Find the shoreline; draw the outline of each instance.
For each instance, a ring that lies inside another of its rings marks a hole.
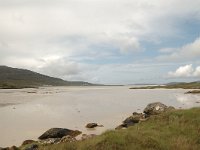
[[[45,130],[52,127],[67,127],[70,129],[79,129],[87,134],[96,134],[96,132],[85,132],[83,129],[85,124],[92,121],[105,125],[104,131],[100,132],[100,128],[96,130],[99,134],[109,129],[113,129],[123,120],[133,111],[138,111],[138,109],[142,110],[149,102],[153,102],[152,100],[160,99],[164,100],[162,102],[176,107],[177,108],[182,105],[177,105],[176,100],[171,95],[176,96],[178,92],[182,96],[190,97],[190,95],[184,95],[185,90],[152,90],[142,91],[144,90],[130,90],[126,87],[108,88],[75,88],[70,89],[66,88],[61,88],[57,91],[58,88],[51,88],[53,87],[41,89],[37,94],[33,93],[29,93],[25,90],[21,90],[20,95],[16,93],[12,95],[14,99],[19,100],[18,96],[26,94],[29,97],[23,96],[22,99],[27,100],[19,105],[16,105],[16,109],[12,109],[14,106],[8,107],[4,107],[0,113],[6,114],[7,117],[1,116],[4,127],[6,125],[8,130],[13,131],[16,136],[21,132],[15,132],[11,127],[12,122],[9,121],[8,127],[6,121],[8,116],[13,121],[12,116],[19,116],[18,119],[20,123],[16,123],[16,128],[21,128],[25,125],[28,127],[24,127],[23,131],[29,133],[30,129],[34,129],[31,131],[35,132],[34,136],[30,135],[28,136],[20,135],[20,140],[17,140],[19,144],[24,140],[22,136],[30,138],[36,137]],[[34,128],[29,122],[33,123],[39,118],[44,118],[40,121],[40,128]],[[21,120],[20,116],[32,116],[33,119],[27,119]],[[189,108],[195,106],[195,101],[190,107],[185,104],[182,108]],[[117,121],[109,125],[109,119]],[[34,96],[38,97],[38,93],[42,99],[34,98]],[[71,108],[72,113],[67,106],[68,104]],[[48,122],[44,124],[42,120],[46,120]],[[26,98],[30,97],[32,99],[30,101]],[[102,108],[106,108],[104,112],[102,112]],[[69,100],[75,98],[74,102]],[[6,95],[11,95],[8,91]],[[79,107],[79,106],[84,104],[84,107]],[[90,112],[86,111],[90,107]],[[78,95],[78,99],[76,100],[77,93]],[[146,95],[143,96],[144,91]],[[49,115],[43,115],[43,113],[47,114]],[[73,114],[74,117],[70,119]],[[47,118],[50,117],[51,121]],[[37,111],[41,109],[41,112]],[[62,114],[66,114],[61,117]],[[9,137],[7,135],[7,140]],[[7,142],[12,144],[12,142]],[[48,109],[45,108],[48,106]],[[53,110],[52,112],[49,110]],[[7,114],[11,113],[11,115]],[[36,117],[38,113],[38,117]],[[4,143],[2,140],[2,144]]]
[[[112,132],[117,133],[118,131],[119,130],[123,132],[127,132],[125,131],[129,129],[129,127],[142,126],[141,124],[149,123],[148,122],[149,119],[150,121],[153,117],[154,118],[167,114],[174,113],[172,112],[188,111],[193,109],[195,108],[180,110],[176,109],[170,106],[167,106],[161,103],[157,102],[156,103],[152,103],[147,105],[143,112],[145,112],[143,114],[134,112],[131,116],[132,116],[132,118],[130,117],[126,118],[123,122],[124,123],[126,122],[128,126],[124,127],[123,125],[122,128],[109,131],[105,131],[104,135],[106,132]],[[82,134],[82,135],[81,139],[76,139],[75,137],[81,133],[80,131],[74,131],[72,132],[77,132],[79,133],[75,136],[67,135],[68,136],[63,136],[60,138],[53,138],[41,139],[37,141],[28,139],[29,140],[25,140],[20,147],[13,146],[11,147],[17,148],[13,150],[17,150],[19,149],[28,150],[28,148],[34,147],[38,149],[46,147],[48,148],[53,147],[59,146],[61,144],[67,144],[74,143],[74,144],[78,143],[92,140],[96,138],[100,138],[103,134],[98,135],[93,135],[95,134],[88,135]],[[45,135],[51,135],[50,131],[56,129],[60,130],[64,130],[61,128],[52,128],[39,137],[39,138]],[[148,115],[144,117],[147,119],[143,119],[144,116],[142,115]],[[126,128],[126,130],[121,130],[124,128]],[[153,108],[153,112],[152,110]],[[128,123],[127,121],[128,119]]]

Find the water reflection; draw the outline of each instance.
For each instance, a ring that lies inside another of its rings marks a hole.
[[[200,95],[188,94],[179,94],[175,96],[176,100],[183,105],[185,105],[185,108],[188,108],[197,106],[200,101]]]

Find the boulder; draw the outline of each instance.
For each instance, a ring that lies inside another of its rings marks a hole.
[[[73,137],[75,137],[83,132],[77,130],[73,130],[62,128],[52,128],[48,130],[39,137],[38,139],[42,140],[50,138],[61,138],[65,136],[69,135]]]
[[[123,121],[123,124],[126,124],[128,126],[134,125],[134,124],[139,122],[141,120],[145,118],[144,114],[135,112],[134,111],[133,115],[127,118]]]
[[[94,128],[98,126],[98,124],[96,123],[88,123],[86,126],[86,128]]]
[[[19,150],[19,148],[15,146],[12,146],[12,148],[11,146],[9,150]]]
[[[124,120],[123,123],[115,128],[117,130],[129,127],[129,126],[133,126],[135,124],[140,122],[141,121],[145,120],[145,114],[135,112],[132,114],[133,115],[129,117]]]
[[[22,144],[22,146],[36,142],[37,141],[31,140],[25,140]]]
[[[69,135],[65,136],[60,139],[60,143],[67,142],[73,142],[77,141],[76,138],[73,137]]]
[[[172,106],[168,106],[170,107],[167,107],[166,111],[172,111],[176,109]]]
[[[39,143],[43,145],[56,144],[67,142],[73,142],[77,141],[76,138],[69,135],[65,136],[61,137],[63,138],[50,138],[42,140],[39,141]]]
[[[149,116],[152,115],[156,115],[166,111],[168,107],[166,105],[159,102],[154,102],[156,103],[151,103],[147,105],[147,106],[144,110],[143,112],[147,115]]]
[[[117,130],[123,129],[128,127],[127,124],[122,124],[118,126],[114,129]]]
[[[43,145],[56,144],[60,143],[61,138],[47,138],[49,139],[40,140],[39,143]]]

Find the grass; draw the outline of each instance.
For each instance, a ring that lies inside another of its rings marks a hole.
[[[178,110],[171,112],[167,112],[161,115],[151,117],[149,120],[140,123],[134,126],[124,130],[108,131],[99,136],[83,141],[74,142],[70,143],[63,143],[54,145],[40,146],[40,150],[200,150],[200,108],[193,108],[188,110]]]
[[[129,89],[155,89],[159,88],[170,89],[175,89],[179,88],[186,89],[200,89],[200,82],[192,82],[190,83],[180,83],[168,85],[162,86],[153,86],[139,87],[133,87]]]

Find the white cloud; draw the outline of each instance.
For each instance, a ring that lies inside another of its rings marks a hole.
[[[164,52],[168,54],[166,54],[162,55],[156,58],[161,61],[188,61],[198,59],[200,58],[200,38],[197,38],[194,42],[187,44],[179,48],[166,48],[159,50],[163,53]]]
[[[179,67],[175,72],[168,72],[168,77],[176,78],[183,77],[200,77],[200,66],[196,67],[196,69],[193,68],[192,64],[188,65],[187,65]]]
[[[192,74],[196,77],[200,77],[200,66],[198,67],[196,67],[195,72]]]

